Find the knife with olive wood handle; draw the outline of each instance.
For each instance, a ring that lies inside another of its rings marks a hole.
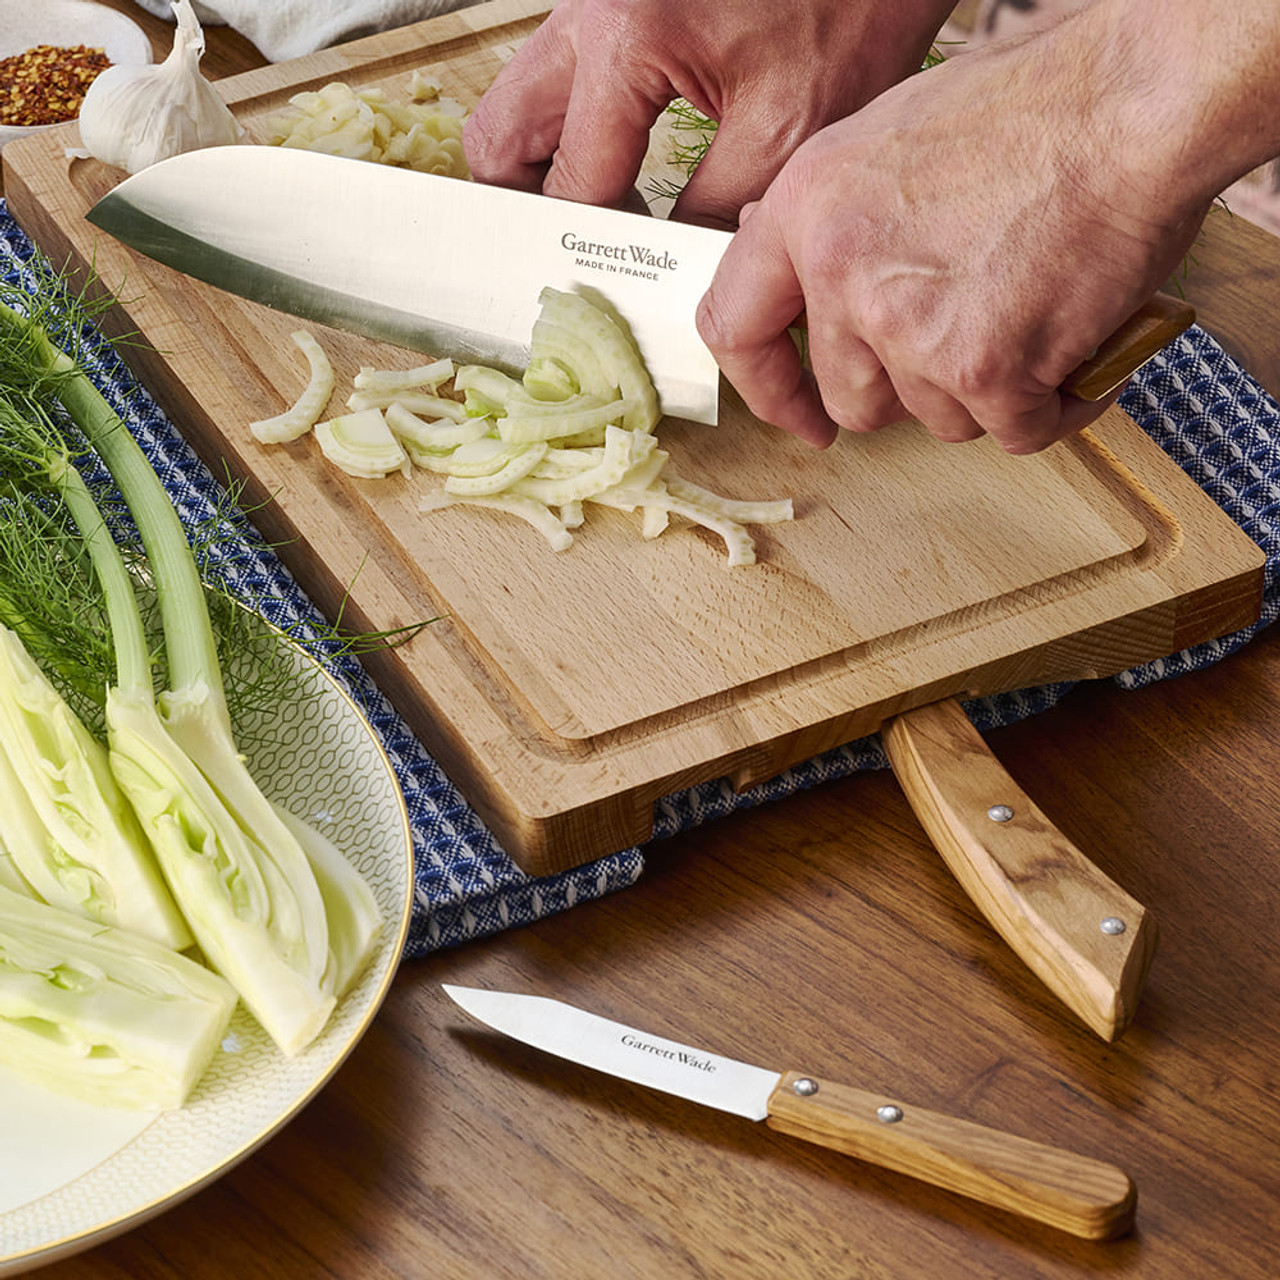
[[[1158,292],[1104,341],[1062,384],[1062,390],[1082,400],[1099,401],[1120,388],[1131,376],[1176,337],[1188,328],[1195,318],[1194,308],[1184,300]]]
[[[1128,1175],[1114,1165],[903,1102],[894,1095],[853,1088],[796,1071],[776,1072],[704,1051],[620,1024],[546,997],[496,992],[445,984],[446,995],[480,1022],[526,1044],[608,1074],[753,1120],[764,1120],[771,1128],[1080,1237],[1101,1240],[1122,1234],[1133,1222],[1137,1192]]]
[[[954,698],[899,714],[880,733],[899,784],[940,854],[986,918],[1040,979],[1098,1035],[1110,1043],[1124,1032],[1135,1012],[1158,937],[1154,918],[1066,838],[1006,773]],[[1184,300],[1158,293],[1127,321],[1064,381],[1063,391],[1094,402],[1109,395],[1195,320],[1194,310]]]
[[[1157,941],[1155,919],[1072,844],[1025,794],[998,762],[957,701],[949,699],[901,714],[881,728],[881,736],[900,786],[941,856],[986,918],[1040,979],[1097,1034],[1110,1043],[1124,1031],[1133,1015]]]
[[[733,235],[725,231],[294,148],[241,146],[204,148],[171,157],[127,178],[90,208],[86,219],[136,251],[220,288],[282,311],[434,355],[522,369],[542,287],[598,290],[629,323],[666,414],[712,424],[718,420],[720,372],[696,329],[696,307]],[[1191,321],[1190,307],[1171,297],[1159,295],[1108,338],[1063,387],[1084,399],[1102,399]],[[379,253],[352,253],[352,245],[379,245]]]

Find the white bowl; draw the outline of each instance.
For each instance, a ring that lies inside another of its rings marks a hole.
[[[138,65],[153,61],[150,39],[129,17],[113,9],[87,0],[0,0],[0,59],[40,45],[71,46],[81,45],[102,49],[113,64]],[[20,126],[0,125],[0,149],[8,142],[57,126],[51,125]]]

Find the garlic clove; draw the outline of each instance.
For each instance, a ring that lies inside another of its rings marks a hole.
[[[244,131],[214,87],[203,76],[198,67],[205,48],[204,34],[189,0],[174,0],[172,6],[177,20],[173,48],[164,62],[154,65],[110,67],[96,78],[85,96],[78,118],[83,147],[99,160],[133,174],[169,156],[208,146],[236,144],[244,140]]]

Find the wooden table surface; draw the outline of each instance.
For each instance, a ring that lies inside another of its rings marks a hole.
[[[284,1131],[217,1183],[127,1235],[42,1271],[51,1280],[492,1278],[723,1277],[727,1280],[872,1280],[1105,1276],[1168,1280],[1265,1280],[1280,1267],[1280,963],[1280,633],[1273,630],[1213,669],[1137,692],[1082,685],[1054,710],[988,737],[1012,774],[1076,843],[1157,917],[1162,937],[1134,1025],[1108,1047],[1055,1002],[987,926],[929,845],[890,774],[861,775],[652,847],[638,886],[533,926],[403,965],[382,1013],[330,1086]],[[708,1110],[605,1079],[479,1031],[441,995],[441,980],[551,994],[638,1026],[776,1068],[798,1067],[1110,1160],[1127,1169],[1140,1189],[1136,1229],[1117,1242],[1086,1243]],[[1212,214],[1184,287],[1211,332],[1272,392],[1280,392],[1280,241],[1219,210]],[[261,62],[247,42],[211,28],[207,70],[217,76]],[[116,0],[167,42],[168,29]]]

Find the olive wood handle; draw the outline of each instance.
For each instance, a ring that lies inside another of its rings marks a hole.
[[[1195,319],[1195,309],[1184,300],[1162,293],[1158,293],[1125,322],[1082,364],[1064,382],[1061,389],[1080,399],[1091,401],[1101,400],[1118,388],[1174,338],[1184,331]]]
[[[1088,1239],[1109,1239],[1126,1231],[1132,1223],[1138,1194],[1128,1175],[1114,1165],[946,1115],[907,1105],[893,1098],[787,1071],[767,1102],[767,1124],[781,1132],[927,1182],[956,1193]]]
[[[1157,926],[1144,907],[1111,880],[1054,826],[1000,765],[957,701],[949,699],[900,714],[880,731],[898,781],[919,820],[957,879],[994,928],[1045,984],[1097,1034],[1110,1043],[1126,1029],[1135,1011],[1156,944]]]

